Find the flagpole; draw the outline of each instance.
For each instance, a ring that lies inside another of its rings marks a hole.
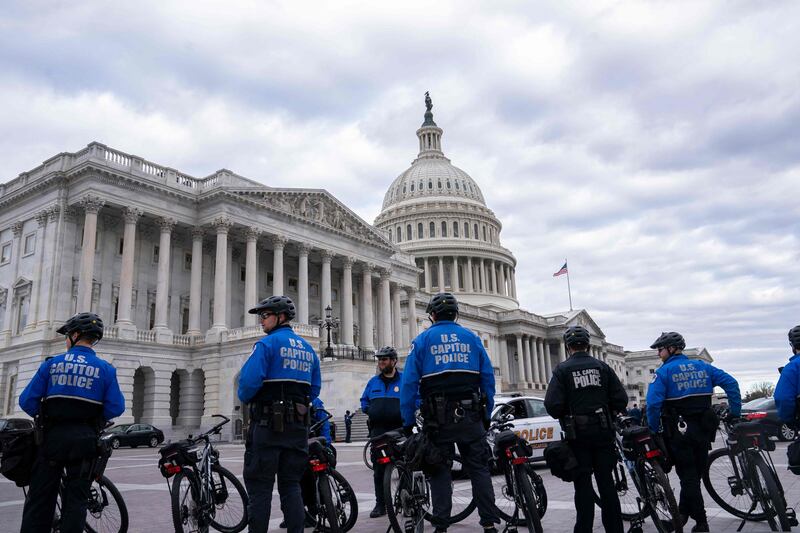
[[[569,273],[568,262],[566,257],[565,259],[565,265],[567,265],[567,270],[566,275],[567,273],[568,289],[569,301],[570,307],[570,311],[574,310],[573,309],[573,306],[571,296],[571,290]]]

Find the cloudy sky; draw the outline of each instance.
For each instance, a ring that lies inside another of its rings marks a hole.
[[[164,2],[4,2],[0,12],[0,181],[7,181],[61,151],[77,151],[93,140],[200,177],[224,167],[272,186],[324,187],[369,221],[375,220],[387,186],[415,158],[425,90],[431,93],[446,155],[475,178],[504,227],[501,238],[518,258],[518,288],[522,306],[540,314],[567,309],[566,279],[551,277],[568,256],[575,306],[588,309],[612,341],[632,350],[645,348],[663,330],[681,330],[691,346],[706,345],[719,364],[746,383],[774,377],[788,355],[786,331],[799,322],[797,198],[800,194],[800,4],[793,2],[415,2],[389,3],[224,2]]]

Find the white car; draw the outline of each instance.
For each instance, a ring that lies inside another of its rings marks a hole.
[[[513,431],[519,436],[525,438],[534,450],[533,459],[539,461],[544,460],[543,452],[548,442],[561,440],[561,428],[559,422],[547,414],[544,405],[544,399],[530,396],[496,394],[495,399],[495,404],[492,416],[493,421],[499,416],[500,409],[504,404],[514,408],[511,414],[515,417],[512,422],[514,426]],[[488,437],[489,443],[493,446],[493,434],[489,433]]]

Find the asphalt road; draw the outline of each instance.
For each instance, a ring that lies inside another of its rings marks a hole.
[[[110,460],[106,474],[122,492],[129,511],[131,532],[172,532],[169,494],[166,483],[157,468],[158,453],[154,448],[118,449]],[[349,445],[341,444],[337,446],[339,460],[338,469],[349,481],[357,494],[360,514],[353,532],[384,532],[389,524],[386,518],[370,519],[368,515],[374,504],[371,472],[361,462],[361,444],[355,443]],[[547,512],[543,519],[544,531],[561,532],[572,531],[575,513],[572,486],[553,477],[545,466],[536,468],[544,479],[549,501]],[[23,504],[23,491],[0,476],[0,532],[19,531]],[[789,506],[800,507],[800,476],[795,476],[786,470],[786,444],[778,442],[778,448],[772,455],[786,492]],[[712,531],[735,531],[740,522],[718,507],[708,495],[704,496]],[[243,445],[222,445],[218,447],[221,454],[221,464],[241,478],[243,459]],[[451,527],[450,532],[479,530],[477,511],[462,523]],[[277,492],[273,496],[270,531],[280,531],[278,524],[282,520]],[[742,531],[770,531],[766,523],[747,523]],[[595,531],[603,531],[598,509],[595,519]],[[673,488],[677,491],[679,484],[674,472],[670,476]],[[645,524],[645,531],[656,531],[652,524]]]

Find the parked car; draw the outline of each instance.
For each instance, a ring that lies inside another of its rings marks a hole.
[[[766,397],[753,400],[744,404],[741,411],[742,417],[748,420],[759,420],[770,433],[772,436],[776,436],[780,441],[790,441],[795,439],[795,430],[791,427],[781,421],[777,414],[777,408],[773,397]]]
[[[0,447],[7,440],[16,434],[23,431],[29,431],[33,429],[33,421],[29,419],[19,418],[0,418]]]
[[[544,461],[543,452],[548,442],[561,440],[561,430],[559,422],[548,415],[544,406],[544,399],[530,396],[497,394],[495,398],[495,404],[492,419],[498,418],[502,406],[507,405],[512,408],[514,431],[517,435],[526,439],[533,448],[533,459],[537,461]],[[493,445],[493,435],[489,433],[488,437],[490,445]]]
[[[119,424],[111,427],[103,432],[101,438],[109,440],[111,447],[115,449],[121,446],[128,446],[135,448],[141,445],[144,446],[155,447],[164,441],[164,435],[162,431],[151,425],[145,424]]]

